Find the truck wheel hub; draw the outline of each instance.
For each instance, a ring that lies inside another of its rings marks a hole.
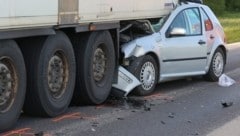
[[[59,98],[65,93],[65,89],[66,87],[69,70],[68,70],[66,58],[61,52],[56,52],[54,56],[50,59],[48,67],[48,83],[50,91],[51,94],[53,98]]]
[[[101,49],[100,47],[96,49],[94,54],[93,63],[93,72],[94,80],[98,82],[102,80],[103,79],[106,68],[106,57],[104,51],[103,52],[102,47]]]
[[[10,60],[11,59],[5,58],[3,59],[1,59],[0,66],[0,113],[3,113],[9,110],[11,107],[15,99],[16,91],[17,82],[16,81],[16,73]]]

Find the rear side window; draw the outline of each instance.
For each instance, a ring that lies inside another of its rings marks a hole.
[[[212,22],[204,10],[202,8],[203,13],[202,11],[203,15],[203,19],[205,28],[205,31],[209,31],[213,30],[213,26]]]

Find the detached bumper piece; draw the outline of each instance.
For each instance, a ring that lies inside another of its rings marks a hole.
[[[141,84],[139,80],[133,75],[131,73],[121,66],[119,66],[118,76],[118,80],[117,84],[113,84],[112,86],[114,89],[113,88],[112,93],[114,96],[121,97],[125,97],[136,87]]]

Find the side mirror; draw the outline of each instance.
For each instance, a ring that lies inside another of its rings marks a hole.
[[[173,37],[184,36],[186,35],[186,30],[183,28],[174,28],[170,31],[169,36],[169,37]]]

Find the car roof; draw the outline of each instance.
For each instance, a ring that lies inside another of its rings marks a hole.
[[[217,22],[217,19],[215,15],[211,9],[206,5],[197,3],[189,2],[184,2],[186,3],[181,3],[181,4],[177,6],[176,10],[180,11],[188,8],[196,7],[204,9],[204,10],[212,20],[213,18],[215,22],[216,20]]]
[[[178,7],[188,8],[189,7],[201,7],[205,5],[197,3],[189,2],[183,2],[179,4]]]

